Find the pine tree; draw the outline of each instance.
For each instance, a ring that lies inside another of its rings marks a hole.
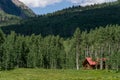
[[[4,51],[3,53],[4,49],[3,44],[4,44],[5,40],[5,35],[0,28],[0,67],[2,67],[3,57]]]

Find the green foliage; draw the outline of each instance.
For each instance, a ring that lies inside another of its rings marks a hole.
[[[45,37],[40,36],[42,35],[38,35],[32,34],[31,36],[27,36],[19,35],[14,32],[6,36],[5,35],[1,30],[0,33],[0,58],[0,66],[1,70],[7,70],[15,68],[37,68],[56,69],[75,69],[76,67],[81,68],[83,62],[86,57],[92,57],[93,59],[100,58],[107,58],[106,65],[108,65],[107,69],[113,69],[119,71],[120,66],[119,64],[120,58],[119,60],[120,54],[119,56],[120,48],[120,35],[119,37],[120,31],[120,26],[118,25],[109,25],[111,26],[107,26],[104,28],[102,27],[94,29],[96,30],[92,30],[89,32],[82,32],[78,27],[76,30],[72,38],[66,38],[66,39],[59,36],[50,35]]]
[[[82,68],[82,63],[86,57],[92,57],[93,59],[100,58],[107,58],[106,65],[109,66],[105,69],[112,69],[118,71],[119,71],[120,66],[119,62],[120,62],[119,56],[120,58],[120,34],[120,21],[119,16],[120,9],[120,5],[117,3],[110,4],[94,5],[95,6],[87,7],[80,7],[80,6],[60,11],[60,12],[52,14],[40,16],[21,21],[15,25],[13,25],[6,27],[2,27],[2,28],[5,33],[9,33],[9,34],[5,36],[5,35],[0,29],[0,69],[3,70],[7,70],[17,68],[36,68],[57,69],[75,69],[77,66],[77,69]],[[11,30],[16,31],[10,33]],[[76,26],[80,26],[78,28],[74,27]],[[108,25],[110,24],[116,24],[114,25]],[[95,28],[99,26],[101,26],[99,28]]]
[[[5,35],[1,29],[0,30],[0,45],[4,43],[5,39]]]
[[[0,11],[0,28],[2,25],[2,27],[10,25],[18,24],[21,19],[21,18],[18,17],[13,15],[8,14],[1,10]]]

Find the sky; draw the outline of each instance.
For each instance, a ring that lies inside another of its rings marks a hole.
[[[83,6],[95,4],[98,4],[106,2],[111,2],[116,1],[118,0],[18,0],[20,1],[27,5],[29,7],[37,14],[45,14],[54,12],[58,10],[64,9],[65,8],[70,7],[74,5],[79,5]]]

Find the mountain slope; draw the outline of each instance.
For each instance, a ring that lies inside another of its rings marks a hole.
[[[21,2],[17,0],[0,0],[0,12],[3,11],[8,14],[9,14],[21,17],[21,18],[32,17],[36,15],[31,11],[33,10],[30,9]]]
[[[23,12],[24,13],[23,16],[26,15],[24,16],[33,17],[35,16],[35,13],[28,7],[23,3],[18,0],[12,0],[12,2],[22,10],[21,14]],[[22,14],[21,15],[22,17]]]
[[[34,17],[35,15],[35,13],[29,8],[21,2],[18,0],[0,0],[0,28],[2,26],[6,26],[15,24],[19,24],[19,21],[24,18],[25,20],[25,18]]]
[[[72,35],[77,27],[78,27],[82,30],[86,30],[88,31],[97,27],[103,26],[104,28],[107,25],[116,25],[116,24],[120,25],[120,4],[117,2],[113,3],[107,3],[103,4],[95,5],[84,7],[79,6],[66,9],[59,11],[56,12],[51,14],[43,15],[33,18],[32,18],[25,20],[21,21],[21,24],[19,25],[14,25],[1,28],[5,31],[4,32],[8,33],[12,30],[18,33],[24,34],[25,35],[29,35],[33,33],[37,34],[48,35],[52,34],[67,37]]]

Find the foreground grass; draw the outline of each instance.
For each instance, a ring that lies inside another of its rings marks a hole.
[[[16,70],[6,71],[0,71],[0,80],[120,80],[120,73],[117,73],[113,71],[109,71],[108,73],[108,71],[92,70],[78,70],[80,71],[74,70],[53,70],[49,69],[51,70],[41,69],[14,69]]]

